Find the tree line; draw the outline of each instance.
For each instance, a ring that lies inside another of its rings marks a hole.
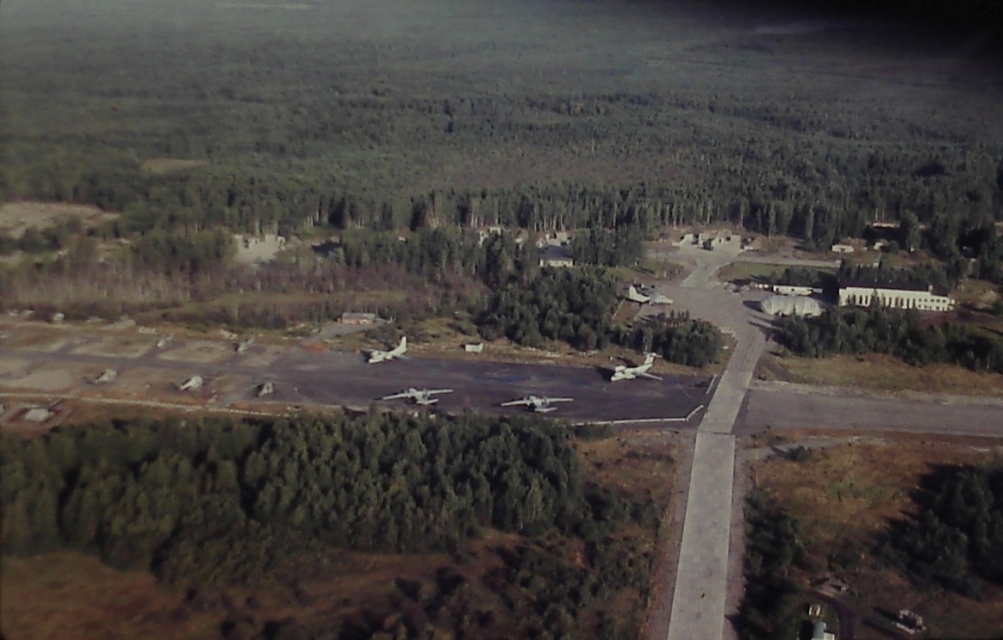
[[[885,556],[903,570],[911,579],[924,586],[940,586],[970,597],[979,597],[988,585],[1003,586],[1003,467],[995,464],[983,467],[960,466],[938,468],[923,478],[920,491],[916,493],[917,514],[895,523],[883,541],[882,549]]]
[[[851,354],[884,353],[893,355],[917,366],[946,362],[960,365],[972,370],[1003,373],[1003,340],[962,324],[949,322],[924,325],[918,312],[914,310],[902,310],[874,307],[869,309],[827,309],[819,316],[812,318],[789,316],[781,319],[778,326],[778,341],[794,354],[807,357],[823,357],[833,354]]]
[[[571,532],[591,517],[580,469],[566,434],[555,427],[521,418],[497,419],[469,415],[441,418],[370,414],[363,417],[303,417],[231,424],[225,421],[144,421],[61,431],[33,440],[3,439],[3,551],[8,554],[27,555],[64,547],[94,551],[115,566],[153,568],[163,578],[175,582],[199,575],[227,582],[250,580],[300,553],[285,537],[304,541],[303,552],[320,552],[325,544],[361,550],[412,551],[443,549],[489,528],[532,534],[555,528]]]
[[[619,488],[596,485],[584,478],[567,429],[524,417],[505,418],[381,415],[374,412],[354,418],[340,416],[254,419],[180,418],[119,420],[53,431],[36,439],[4,438],[0,443],[0,547],[5,555],[21,556],[68,548],[96,554],[113,567],[151,569],[163,583],[188,586],[190,597],[211,601],[215,592],[234,586],[269,589],[359,572],[353,561],[345,566],[343,549],[381,553],[420,553],[445,563],[427,580],[398,579],[388,598],[381,587],[359,616],[325,618],[324,637],[339,638],[431,638],[445,630],[470,637],[562,637],[568,634],[617,638],[636,637],[641,620],[623,615],[621,593],[645,600],[654,555],[631,534],[642,527],[653,537],[663,505],[626,496]],[[271,638],[297,638],[322,632],[309,616],[260,623],[248,609],[223,623],[222,638],[234,629]],[[499,545],[474,547],[470,544],[491,529],[510,532]]]
[[[611,344],[657,353],[669,361],[700,368],[717,360],[723,343],[721,333],[712,325],[704,321],[690,319],[687,313],[661,314],[630,327],[613,324],[613,316],[618,303],[617,282],[602,268],[544,268],[530,280],[514,280],[491,296],[476,318],[481,337],[491,340],[505,337],[523,346],[540,347],[548,340],[564,341],[577,349],[585,351],[605,348]]]

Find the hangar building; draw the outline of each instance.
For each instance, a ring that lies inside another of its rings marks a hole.
[[[932,286],[914,283],[841,280],[839,284],[839,306],[871,306],[873,299],[885,307],[945,312],[954,309],[955,301],[945,292],[935,292]]]
[[[796,315],[807,317],[817,316],[821,314],[821,309],[817,301],[811,298],[802,296],[782,295],[771,295],[765,299],[760,303],[761,309],[766,313],[776,316],[783,316]]]

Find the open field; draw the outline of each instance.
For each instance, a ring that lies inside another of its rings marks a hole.
[[[922,476],[939,465],[978,464],[1003,461],[1003,447],[998,440],[936,436],[923,437],[885,434],[881,436],[789,432],[780,437],[763,436],[745,441],[748,448],[768,454],[773,447],[803,443],[813,449],[809,459],[798,463],[777,455],[753,462],[749,471],[754,487],[767,493],[801,524],[808,555],[808,571],[799,571],[796,580],[805,590],[812,581],[833,574],[849,583],[849,591],[839,599],[849,606],[857,620],[854,637],[860,640],[874,640],[887,637],[863,622],[880,620],[879,610],[896,611],[904,607],[921,614],[931,629],[929,637],[943,639],[997,638],[1003,623],[1003,589],[991,590],[981,602],[938,590],[933,592],[917,591],[900,575],[875,557],[876,549],[890,522],[916,511],[911,498]]]
[[[0,233],[5,233],[15,238],[20,238],[27,229],[34,226],[40,229],[64,222],[76,217],[86,226],[92,226],[101,222],[115,219],[118,214],[106,212],[92,206],[63,203],[35,202],[9,202],[0,206]]]
[[[888,392],[913,391],[946,394],[1003,397],[1003,374],[972,371],[956,365],[937,364],[920,367],[910,365],[895,357],[883,354],[868,354],[859,356],[841,355],[824,358],[781,357],[774,353],[767,353],[760,361],[756,371],[757,380],[776,381],[812,385],[841,387]]]

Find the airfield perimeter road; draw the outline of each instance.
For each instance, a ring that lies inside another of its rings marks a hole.
[[[452,388],[454,393],[442,395],[436,409],[448,412],[470,408],[481,412],[514,414],[527,411],[521,407],[499,408],[500,403],[527,395],[575,398],[573,403],[562,404],[549,416],[577,421],[610,421],[620,424],[650,421],[657,426],[694,427],[704,407],[713,395],[708,393],[708,377],[666,377],[661,381],[643,379],[615,384],[608,382],[608,371],[560,366],[441,360],[419,358],[368,365],[359,353],[312,353],[291,347],[264,368],[242,364],[256,357],[263,347],[256,345],[245,354],[234,354],[214,363],[181,362],[161,357],[185,346],[183,341],[136,357],[109,357],[71,353],[92,338],[84,337],[61,349],[42,351],[27,349],[0,349],[0,357],[25,362],[25,367],[13,374],[0,375],[0,388],[21,391],[27,390],[15,382],[39,368],[69,364],[93,366],[93,376],[106,368],[116,369],[119,375],[112,383],[100,385],[101,391],[113,392],[127,379],[129,370],[144,369],[162,370],[176,385],[193,375],[201,375],[207,383],[203,393],[218,391],[217,405],[256,403],[255,386],[267,381],[272,382],[276,392],[262,399],[270,403],[340,405],[364,409],[378,398],[409,388]],[[214,381],[222,376],[239,376],[251,381],[240,389],[214,388]],[[414,406],[403,400],[379,404],[400,407]],[[82,377],[75,386],[87,390],[88,385]],[[166,385],[162,391],[183,396]]]

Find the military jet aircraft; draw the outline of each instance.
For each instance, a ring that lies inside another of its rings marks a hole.
[[[651,297],[640,292],[638,290],[634,285],[630,285],[626,297],[627,301],[635,302],[641,304],[645,304],[651,302]]]
[[[398,346],[390,350],[372,350],[369,354],[368,363],[378,363],[399,358],[407,359],[404,355],[407,349],[406,337],[402,337]]]
[[[535,412],[544,413],[555,411],[557,407],[551,406],[552,403],[569,402],[573,401],[573,398],[562,398],[540,397],[534,395],[530,395],[519,399],[505,402],[500,405],[504,407],[524,405],[530,408]]]
[[[618,365],[615,369],[610,379],[611,382],[635,379],[639,377],[643,377],[655,380],[662,380],[659,376],[647,372],[653,364],[655,354],[651,353],[646,353],[643,364],[631,367],[623,365]]]
[[[420,406],[429,406],[438,402],[439,398],[432,398],[431,395],[440,394],[452,393],[454,389],[417,389],[412,387],[398,393],[382,397],[380,400],[405,399],[410,399]]]
[[[193,376],[180,385],[179,386],[180,391],[199,390],[203,385],[203,378],[200,376]]]

